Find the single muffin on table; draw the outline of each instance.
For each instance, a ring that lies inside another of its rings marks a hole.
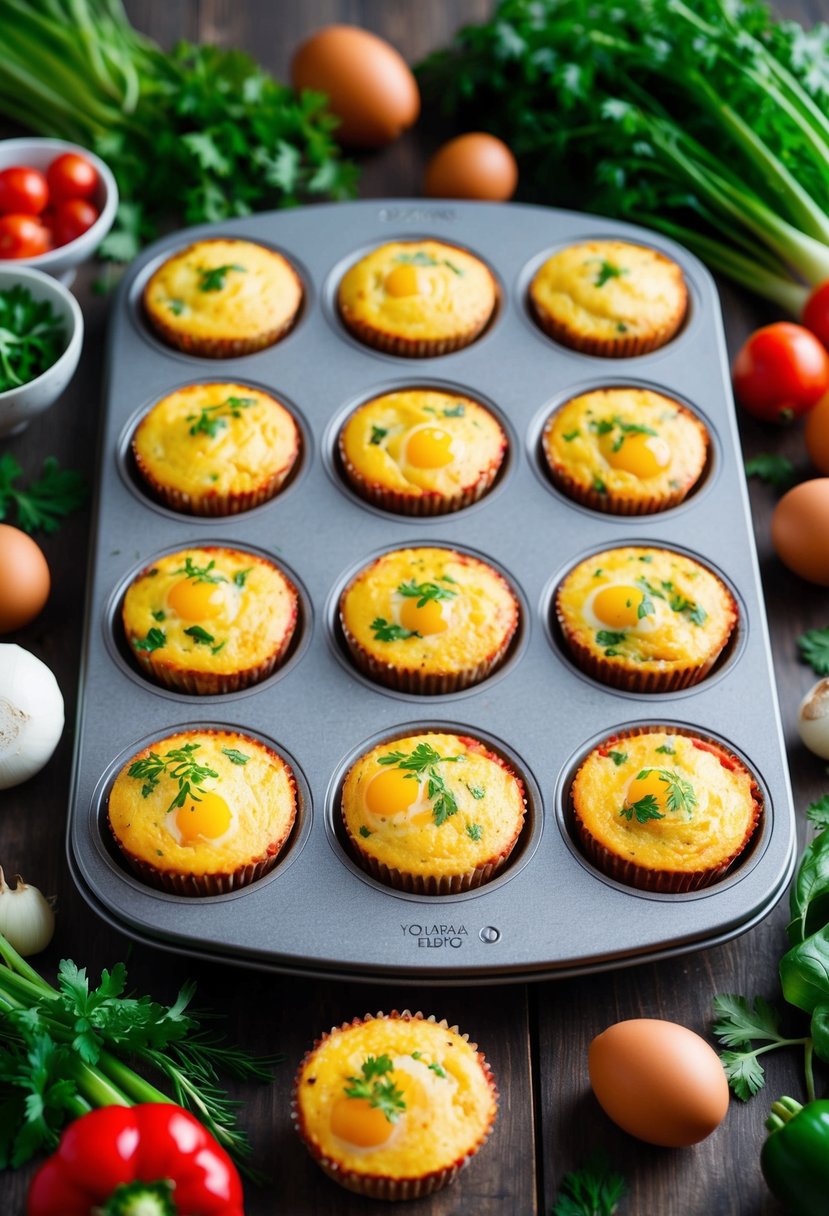
[[[376,559],[354,577],[340,598],[340,621],[346,644],[357,667],[377,682],[409,693],[438,694],[460,690],[487,678],[504,660],[519,623],[519,603],[505,579],[486,563],[470,555],[450,549],[425,547],[395,550]]]
[[[627,357],[647,353],[667,343],[678,332],[687,312],[688,292],[683,273],[676,262],[654,249],[617,240],[595,240],[566,247],[545,261],[532,280],[529,293],[531,308],[540,327],[555,340],[582,353],[605,357]]]
[[[339,434],[339,450],[345,477],[363,498],[387,510],[409,515],[434,515],[456,511],[476,501],[489,490],[502,464],[508,444],[504,431],[488,409],[465,396],[431,389],[412,389],[385,394],[363,404],[350,415]]]
[[[243,512],[275,497],[292,471],[300,454],[300,431],[291,413],[271,395],[244,384],[220,382],[187,385],[161,398],[141,420],[130,443],[138,471],[153,495],[172,509],[193,515],[223,516]]]
[[[239,732],[192,728],[156,741],[134,756],[119,772],[108,797],[107,816],[112,835],[131,869],[148,884],[176,894],[197,896],[221,894],[248,884],[268,873],[275,865],[293,827],[297,811],[296,784],[291,768],[277,753],[258,740]]]
[[[218,547],[185,549],[160,558],[140,572],[128,587],[122,607],[122,622],[131,655],[150,678],[175,691],[197,694],[221,694],[240,690],[268,677],[284,659],[297,626],[299,595],[290,580],[269,560],[252,552]]]
[[[287,333],[297,317],[303,294],[302,282],[285,257],[257,243],[236,239],[218,238],[202,240],[168,257],[149,278],[143,293],[143,308],[150,324],[165,343],[193,355],[211,358],[226,358],[248,354],[272,345]]]
[[[629,386],[598,389],[572,398],[551,415],[543,432],[542,446],[552,481],[566,496],[592,509],[615,514],[634,515],[667,510],[684,500],[701,478],[706,462],[709,440],[706,426],[688,409],[675,400],[653,390]]]
[[[689,557],[669,549],[629,546],[601,551],[580,562],[563,578],[555,594],[555,610],[564,643],[581,671],[608,685],[633,692],[660,693],[688,687],[704,679],[723,651],[738,621],[738,606],[730,590],[711,570]]]
[[[417,1013],[391,1011],[341,1024],[322,1036],[302,1060],[294,1085],[292,1117],[305,1146],[326,1174],[347,1189],[372,1198],[400,1200],[423,1197],[451,1183],[487,1140],[496,1119],[498,1093],[488,1064],[473,1042],[445,1022]]]
[[[521,835],[526,809],[523,784],[506,762],[481,741],[465,736],[427,732],[382,743],[360,757],[350,768],[343,786],[341,805],[343,821],[353,852],[361,867],[389,886],[417,893],[435,895],[451,894],[481,886],[501,871]]]
[[[587,857],[608,876],[640,889],[673,893],[697,890],[720,879],[746,848],[759,824],[763,801],[755,779],[742,762],[723,745],[687,731],[663,726],[620,732],[593,749],[581,765],[572,784],[570,798],[576,834]]]
[[[469,345],[480,335],[495,311],[498,295],[495,279],[484,263],[471,254],[455,246],[432,240],[395,242],[379,246],[348,269],[339,285],[337,301],[340,314],[348,330],[364,344],[398,356],[429,357],[445,354]]]

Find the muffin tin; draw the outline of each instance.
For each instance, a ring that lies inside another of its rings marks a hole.
[[[68,838],[72,874],[91,905],[119,929],[158,947],[285,972],[359,979],[408,978],[432,983],[497,982],[590,972],[726,941],[762,919],[783,892],[795,863],[794,819],[717,296],[709,273],[688,252],[646,230],[581,214],[514,205],[366,201],[256,216],[179,232],[157,243],[135,262],[120,289],[109,336],[104,417]],[[106,827],[106,795],[119,768],[141,747],[185,726],[228,726],[260,737],[288,760],[297,777],[301,806],[296,828],[275,870],[247,888],[214,898],[182,898],[150,889],[124,870]],[[568,787],[582,757],[605,735],[641,724],[685,727],[725,743],[754,773],[766,803],[761,828],[732,872],[710,888],[684,895],[651,894],[625,887],[598,872],[580,853],[569,824]],[[507,759],[525,783],[529,805],[525,828],[505,870],[485,887],[455,896],[427,897],[392,891],[362,872],[349,855],[338,812],[340,786],[351,762],[375,743],[427,729],[474,734]],[[119,604],[129,579],[161,552],[208,543],[264,551],[302,591],[301,625],[288,662],[262,684],[225,696],[188,697],[150,684],[132,664],[119,628]],[[715,670],[700,685],[669,695],[630,694],[599,685],[576,669],[561,649],[550,605],[563,572],[592,551],[625,544],[674,546],[724,574],[740,605],[739,631]],[[384,550],[420,544],[453,546],[480,555],[504,573],[522,601],[523,620],[507,660],[488,680],[458,693],[425,697],[375,686],[351,666],[337,622],[337,597],[355,571]],[[180,515],[152,501],[131,464],[128,441],[139,418],[162,394],[188,383],[222,378],[265,388],[291,408],[304,434],[301,467],[275,500],[240,515],[206,518]],[[548,414],[565,399],[593,387],[638,384],[672,394],[702,417],[712,438],[710,462],[700,485],[684,504],[659,514],[628,517],[594,513],[559,494],[544,471],[539,439]],[[511,448],[497,483],[480,502],[453,514],[429,517],[395,516],[363,502],[340,478],[336,439],[349,410],[383,391],[432,385],[479,399],[505,424]],[[284,252],[304,280],[305,304],[291,333],[270,349],[234,359],[202,360],[162,346],[141,317],[141,289],[162,258],[196,239],[219,234],[255,240]],[[681,263],[690,289],[690,313],[678,337],[654,353],[621,360],[598,359],[560,347],[537,328],[527,309],[527,285],[541,261],[564,244],[597,237],[619,237],[658,247]],[[500,284],[499,310],[484,335],[464,350],[433,358],[404,359],[362,347],[340,324],[334,302],[342,271],[376,243],[428,237],[459,244],[488,262]]]

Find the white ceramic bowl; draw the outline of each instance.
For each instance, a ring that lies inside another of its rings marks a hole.
[[[87,231],[69,243],[34,257],[14,259],[0,259],[0,267],[15,266],[31,266],[70,283],[78,265],[90,258],[113,224],[118,203],[118,189],[110,169],[99,157],[81,146],[57,139],[30,137],[21,137],[0,141],[0,170],[17,165],[25,165],[44,172],[55,158],[65,152],[76,152],[96,167],[98,175],[98,186],[92,201],[99,210],[99,217]]]
[[[0,393],[0,438],[23,430],[34,417],[51,406],[64,391],[76,370],[82,347],[84,325],[80,307],[68,288],[55,278],[16,260],[0,262],[0,293],[17,284],[26,287],[34,299],[49,301],[55,313],[64,323],[67,339],[67,346],[55,363],[35,379]]]

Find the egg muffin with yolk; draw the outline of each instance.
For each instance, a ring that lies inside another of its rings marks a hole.
[[[268,677],[286,657],[297,626],[299,603],[297,589],[273,562],[249,551],[212,547],[186,549],[161,557],[140,572],[129,585],[122,606],[122,620],[126,641],[133,659],[150,679],[176,691],[201,695],[235,692]]]
[[[580,669],[605,684],[634,692],[661,693],[691,686],[705,678],[721,655],[738,623],[738,608],[733,594],[719,577],[698,561],[672,550],[631,546],[602,551],[580,562],[564,577],[555,594],[555,610],[564,643]]]
[[[382,555],[357,574],[340,598],[340,621],[345,642],[356,666],[377,682],[407,692],[434,694],[450,692],[481,682],[504,660],[519,623],[519,601],[503,576],[482,560],[452,549],[422,547],[396,550]]]
[[[344,826],[357,862],[386,885],[417,893],[439,895],[455,893],[483,885],[502,869],[521,834],[526,810],[523,784],[505,761],[477,739],[449,734],[429,733],[384,742],[359,758],[348,772],[343,787],[341,805]]]
[[[473,1043],[455,1027],[419,1013],[393,1011],[348,1022],[323,1035],[301,1061],[294,1086],[292,1115],[297,1131],[314,1159],[332,1179],[351,1191],[373,1198],[402,1201],[427,1195],[451,1183],[489,1137],[497,1112],[497,1091],[489,1065]]]
[[[154,497],[177,511],[197,515],[223,516],[248,510],[274,497],[292,472],[300,453],[300,431],[291,413],[271,395],[249,386],[225,382],[190,384],[163,397],[144,415],[132,438],[131,447],[138,471]]]
[[[212,895],[234,890],[263,876],[274,867],[291,832],[297,813],[296,783],[291,768],[276,752],[257,739],[238,732],[194,728],[155,741],[131,758],[118,774],[108,797],[107,814],[112,836],[131,869],[147,884],[181,895]]]
[[[683,501],[698,482],[705,468],[709,442],[707,428],[692,412],[678,402],[653,390],[635,387],[617,387],[591,391],[570,400],[552,414],[544,430],[542,446],[552,481],[569,497],[593,509],[615,514],[635,515],[666,510]]]
[[[482,261],[459,247],[432,240],[385,243],[348,268],[338,288],[339,313],[348,330],[364,344],[393,354],[411,357],[430,357],[445,354],[468,345],[480,335],[495,311],[499,294],[494,277]]]
[[[259,244],[238,239],[219,238],[201,240],[170,256],[151,274],[143,293],[144,314],[155,332],[167,344],[194,355],[211,358],[227,358],[251,353],[274,344],[290,330],[297,316],[303,297],[302,283],[293,267],[283,256]]]
[[[744,851],[757,828],[762,809],[762,797],[752,773],[723,745],[690,732],[662,726],[615,734],[590,752],[580,767],[571,787],[570,801],[577,836],[588,858],[608,876],[638,888],[656,891],[679,892],[699,889],[721,878]]]
[[[677,263],[655,249],[615,240],[597,240],[568,246],[547,259],[534,276],[529,290],[530,307],[540,327],[557,341],[582,353],[605,357],[627,357],[647,353],[667,343],[678,331],[687,313],[688,293],[683,272]]]

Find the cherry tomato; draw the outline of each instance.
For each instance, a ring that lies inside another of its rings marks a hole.
[[[55,212],[53,224],[54,239],[57,245],[64,245],[77,238],[89,229],[98,218],[99,212],[92,204],[82,199],[68,199],[58,203]]]
[[[829,279],[815,289],[809,297],[803,309],[802,318],[803,325],[816,335],[829,350]]]
[[[0,172],[0,213],[5,214],[13,213],[20,214],[39,215],[47,205],[49,195],[46,177],[37,170],[27,166],[10,166]]]
[[[98,175],[94,166],[83,157],[75,153],[63,153],[50,163],[46,173],[47,182],[52,197],[56,201],[72,198],[90,199],[94,193],[98,183]]]
[[[46,252],[52,247],[51,235],[48,229],[32,216],[18,213],[0,216],[0,259],[21,258],[33,257]]]
[[[787,322],[777,322],[759,329],[751,335],[738,353],[732,369],[734,390],[739,403],[753,416],[764,421],[788,422],[812,408],[829,387],[829,354],[813,333],[801,326]]]

